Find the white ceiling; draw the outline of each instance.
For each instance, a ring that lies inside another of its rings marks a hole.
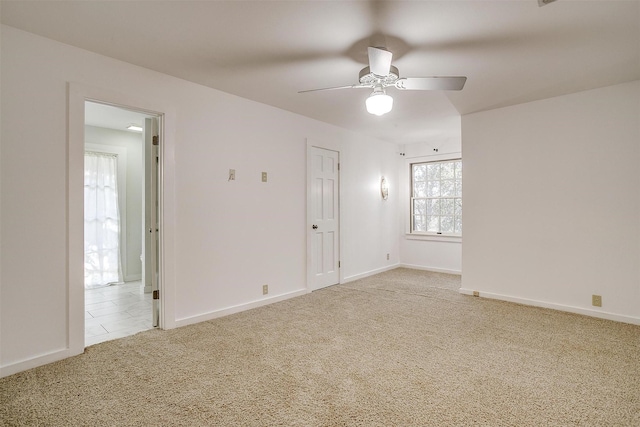
[[[560,0],[540,8],[536,0],[492,1],[246,1],[1,1],[2,23],[121,60],[218,89],[379,138],[400,143],[413,143],[435,138],[460,137],[459,115],[640,79],[640,1],[582,1]],[[401,76],[465,75],[469,78],[462,92],[416,92],[389,90],[395,101],[393,112],[381,117],[369,115],[363,106],[368,90],[347,90],[298,94],[300,90],[357,83],[359,70],[366,65],[366,46],[384,44],[395,54],[393,64],[399,68]]]
[[[94,102],[85,102],[85,125],[107,128],[124,131],[135,132],[126,129],[131,124],[144,127],[145,118],[149,118],[154,117],[143,113]]]

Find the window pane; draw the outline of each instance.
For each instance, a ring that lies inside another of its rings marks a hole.
[[[451,180],[442,180],[441,182],[440,189],[440,193],[442,197],[450,197],[455,195],[455,181]]]
[[[462,177],[462,163],[461,161],[457,161],[456,163],[455,161],[455,176],[457,179],[461,179]]]
[[[454,165],[453,161],[448,163],[442,163],[441,166],[441,179],[453,179],[454,177]]]
[[[455,228],[454,232],[458,234],[461,234],[462,232],[462,218],[460,217],[456,217],[455,220]]]
[[[453,233],[454,229],[454,218],[451,216],[441,216],[440,219],[441,226],[441,230],[439,230],[443,233]]]
[[[427,164],[427,179],[432,180],[436,180],[440,179],[440,165],[441,164],[438,163],[434,164]]]
[[[418,165],[413,165],[413,175],[414,181],[425,181],[426,175],[426,165],[422,164]]]
[[[440,181],[427,181],[427,197],[439,197],[440,195]]]
[[[427,214],[430,215],[439,215],[440,213],[440,199],[428,199],[427,202]]]
[[[453,216],[454,214],[454,199],[441,199],[440,203],[441,207],[441,214],[444,215]]]
[[[439,216],[427,216],[427,231],[432,232],[438,232],[440,231],[439,222]]]
[[[462,160],[451,161],[429,162],[411,165],[412,193],[411,205],[412,232],[423,232],[461,235],[462,231]]]

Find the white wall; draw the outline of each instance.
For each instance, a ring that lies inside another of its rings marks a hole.
[[[640,324],[640,81],[628,83],[466,116],[462,118],[464,168],[464,271],[462,285],[465,292],[480,291],[481,295],[556,308]],[[591,307],[592,294],[602,295],[602,308]]]
[[[343,278],[385,268],[397,260],[397,215],[395,203],[381,203],[369,190],[382,174],[397,176],[397,164],[389,159],[396,146],[364,137],[288,112],[260,104],[3,26],[1,84],[2,88],[1,241],[0,375],[4,375],[65,356],[67,345],[67,201],[67,82],[124,94],[143,100],[159,100],[173,110],[171,143],[174,157],[175,243],[175,293],[175,305],[173,324],[183,324],[230,309],[237,310],[263,299],[262,284],[269,284],[269,298],[305,291],[306,272],[306,138],[339,143],[343,147],[341,187],[343,195],[341,226],[343,231]],[[229,168],[236,169],[236,181],[227,181]],[[269,172],[269,183],[260,182],[261,171]],[[380,253],[392,252],[394,258],[388,262]],[[364,248],[373,243],[382,249],[378,251]],[[73,242],[82,236],[70,235]]]
[[[399,197],[397,177],[397,146],[362,138],[346,147],[341,157],[341,179],[345,182],[358,182],[358,185],[343,187],[341,198],[341,232],[344,240],[359,243],[345,246],[341,257],[344,282],[350,281],[396,267],[399,262],[399,251],[397,230]],[[388,199],[384,200],[381,195],[381,179],[384,175],[389,187]]]
[[[95,144],[125,148],[126,154],[126,200],[124,216],[126,223],[126,234],[123,239],[126,246],[126,258],[122,261],[124,281],[140,280],[142,276],[142,263],[140,257],[142,250],[142,199],[143,158],[142,154],[143,134],[129,131],[123,131],[92,126],[85,126],[85,143]],[[119,161],[118,166],[122,167]]]
[[[462,274],[462,239],[458,238],[409,235],[410,225],[410,189],[411,185],[410,168],[411,163],[459,158],[461,153],[461,139],[458,135],[444,139],[435,139],[431,141],[403,146],[399,151],[405,155],[398,157],[398,178],[401,197],[399,228],[400,237],[399,242],[401,265],[405,267],[457,274]]]

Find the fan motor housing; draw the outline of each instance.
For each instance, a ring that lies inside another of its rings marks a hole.
[[[388,76],[378,76],[374,74],[370,71],[370,67],[366,67],[361,70],[359,74],[359,82],[363,85],[372,85],[381,84],[384,86],[389,86],[394,84],[399,77],[399,71],[395,66],[391,66]]]

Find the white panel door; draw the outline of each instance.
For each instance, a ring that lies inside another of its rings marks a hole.
[[[314,290],[339,283],[339,152],[316,147],[310,147],[309,157],[310,175],[310,208],[311,212],[310,217],[309,232],[311,256],[311,285]]]

